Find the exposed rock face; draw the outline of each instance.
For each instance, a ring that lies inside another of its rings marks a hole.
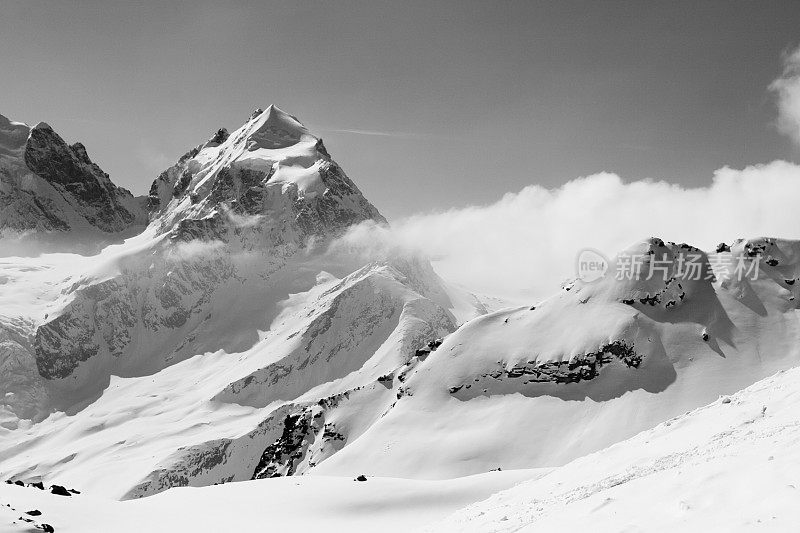
[[[121,202],[132,199],[130,193],[113,185],[108,175],[90,160],[84,146],[79,143],[69,146],[47,124],[41,123],[32,129],[25,147],[25,163],[32,172],[57,187],[63,188],[83,209],[83,215],[90,224],[105,232],[117,232],[126,229],[136,221],[136,214],[128,210]]]
[[[21,123],[14,123],[0,115],[0,231],[14,233],[34,232],[42,234],[76,232],[84,235],[93,231],[101,234],[113,234],[126,231],[137,225],[143,226],[147,218],[142,200],[134,198],[130,192],[113,184],[107,174],[90,159],[84,146],[79,143],[69,145],[48,125],[42,122],[32,129]]]
[[[183,330],[204,305],[208,305],[217,285],[232,274],[232,265],[220,254],[197,257],[190,264],[186,264],[182,255],[166,253],[162,258],[163,262],[158,270],[132,270],[116,278],[98,283],[76,291],[73,299],[60,314],[37,328],[34,341],[37,367],[40,375],[49,380],[67,378],[82,363],[98,356],[105,358],[105,364],[113,366],[114,361],[126,355],[131,341],[137,333],[148,330],[151,334]],[[171,352],[178,346],[171,346],[166,353],[158,354],[162,361],[159,366],[164,366],[170,360]]]
[[[314,425],[314,413],[309,407],[300,412],[289,415],[284,419],[284,428],[280,438],[266,448],[259,463],[256,467],[253,478],[258,479],[293,475],[297,467],[295,463],[303,457],[308,441],[307,437],[309,433],[317,434],[320,430],[319,426]]]
[[[478,388],[484,387],[489,378],[494,380],[513,379],[520,379],[524,385],[540,383],[557,383],[561,384],[576,383],[597,378],[603,367],[618,361],[629,368],[638,368],[642,362],[643,357],[635,352],[633,346],[623,341],[617,341],[605,344],[595,351],[567,360],[540,363],[535,361],[522,362],[515,365],[511,369],[501,368],[490,373],[479,376],[475,383],[466,384],[466,388],[470,388],[474,385]],[[450,387],[449,392],[454,394],[462,390],[464,385]]]

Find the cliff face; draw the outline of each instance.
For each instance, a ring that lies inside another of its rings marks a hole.
[[[16,236],[41,237],[48,241],[56,241],[61,238],[67,241],[108,239],[117,234],[143,227],[147,219],[144,198],[136,198],[128,191],[114,185],[107,174],[90,159],[84,146],[78,142],[70,146],[47,124],[41,123],[32,128],[0,116],[0,236],[11,237]]]

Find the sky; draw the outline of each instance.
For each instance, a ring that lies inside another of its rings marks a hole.
[[[800,153],[779,117],[772,83],[781,72],[786,55],[800,43],[800,6],[796,1],[586,2],[225,2],[115,1],[49,2],[0,0],[0,114],[31,124],[46,120],[69,142],[83,141],[92,157],[117,183],[143,195],[159,172],[222,126],[235,130],[255,107],[274,104],[295,115],[323,140],[333,156],[389,221],[424,213],[493,203],[530,185],[554,190],[580,177],[609,171],[626,183],[651,178],[686,187],[710,187],[716,169],[796,159]]]

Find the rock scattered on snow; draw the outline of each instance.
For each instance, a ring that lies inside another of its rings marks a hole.
[[[60,485],[53,485],[51,486],[51,490],[50,492],[55,495],[66,496],[72,496],[72,493],[64,487]]]

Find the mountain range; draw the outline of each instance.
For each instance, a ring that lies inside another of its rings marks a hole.
[[[147,509],[152,531],[176,527],[172,520],[197,520],[194,529],[214,531],[209,514],[247,502],[291,499],[268,512],[281,527],[297,527],[309,505],[338,530],[357,522],[343,510],[363,508],[365,518],[393,522],[385,529],[422,527],[503,532],[526,527],[556,530],[567,514],[577,525],[605,515],[607,529],[619,529],[605,508],[641,525],[627,501],[641,504],[641,489],[678,497],[678,485],[651,481],[705,456],[712,467],[724,459],[720,447],[746,448],[728,435],[744,433],[752,444],[768,438],[788,450],[797,418],[788,409],[798,381],[792,368],[800,364],[800,242],[768,237],[740,239],[708,254],[688,244],[645,238],[610,260],[608,275],[593,281],[574,279],[548,298],[520,307],[506,307],[441,279],[427,259],[397,248],[367,256],[337,244],[352,226],[388,223],[330,155],[322,140],[291,115],[273,106],[257,110],[235,131],[221,128],[155,178],[145,198],[114,185],[80,143],[69,145],[46,123],[31,127],[0,116],[0,475],[11,483],[0,486],[0,500],[13,527],[57,525],[90,531],[86,516],[131,522],[132,513]],[[644,269],[658,262],[661,276],[628,278],[612,275],[632,254],[644,258]],[[75,488],[80,494],[54,496],[35,487],[37,483]],[[42,518],[17,519],[22,504],[47,508]],[[743,262],[757,266],[754,277],[729,276],[732,267]],[[256,518],[245,509],[224,526],[234,529]],[[681,520],[711,520],[687,502]],[[690,258],[700,261],[695,273],[683,268]],[[197,517],[167,516],[173,507]],[[774,502],[776,517],[792,507]],[[737,481],[735,468],[716,473]],[[627,482],[646,488],[610,490]],[[750,417],[754,404],[764,403],[765,410]],[[770,401],[781,409],[773,420]]]

